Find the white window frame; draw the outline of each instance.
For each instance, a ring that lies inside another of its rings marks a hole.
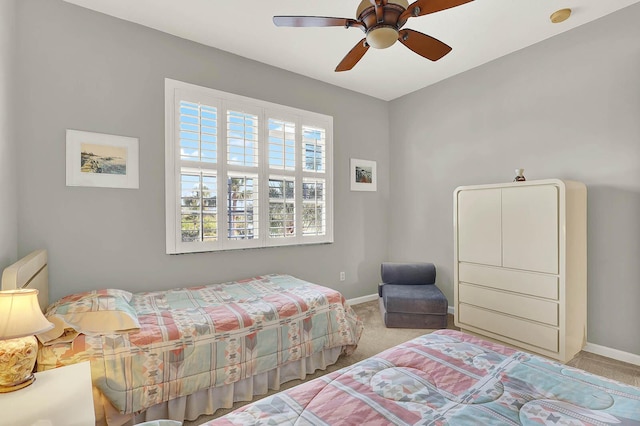
[[[165,82],[165,199],[166,221],[166,254],[176,254],[281,246],[333,243],[333,117],[228,93],[167,78]],[[210,242],[183,242],[181,226],[181,173],[183,167],[196,171],[215,171],[217,178],[217,240]],[[181,101],[194,102],[217,108],[218,125],[217,142],[217,161],[215,165],[182,160],[180,153],[180,116],[178,106]],[[258,175],[258,238],[236,240],[227,238],[227,215],[226,204],[227,176],[235,171]],[[229,108],[240,110],[257,115],[259,123],[258,136],[258,168],[228,165],[227,158],[226,114]],[[290,177],[295,179],[295,236],[269,237],[269,176]],[[303,235],[302,222],[302,179],[313,177],[325,180],[325,235]],[[269,168],[269,151],[268,124],[270,118],[295,123],[295,171]],[[302,126],[325,129],[325,170],[321,173],[303,170],[302,153]]]

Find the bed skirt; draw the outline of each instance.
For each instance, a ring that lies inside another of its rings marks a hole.
[[[344,348],[339,347],[324,350],[297,361],[291,362],[264,373],[253,376],[225,386],[205,389],[188,396],[178,398],[153,406],[138,414],[122,414],[118,412],[103,394],[94,387],[93,392],[97,426],[129,426],[146,421],[161,419],[168,419],[181,421],[188,420],[194,420],[202,415],[212,415],[217,410],[223,408],[231,408],[234,402],[254,400],[254,396],[266,394],[270,390],[278,390],[281,384],[296,379],[302,379],[318,370],[324,370],[330,365],[336,363]]]

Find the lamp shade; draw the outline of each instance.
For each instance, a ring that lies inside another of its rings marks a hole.
[[[38,334],[51,329],[55,326],[46,319],[41,310],[37,298],[38,290],[34,289],[20,289],[12,290],[0,291],[0,340],[12,339],[26,336]]]

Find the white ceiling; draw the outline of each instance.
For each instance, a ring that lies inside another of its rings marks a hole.
[[[303,15],[354,18],[358,0],[72,0],[65,1],[277,67],[384,100],[394,99],[591,21],[640,1],[634,0],[479,0],[437,13],[409,19],[405,26],[432,36],[451,46],[453,51],[435,63],[417,55],[398,42],[385,50],[370,49],[351,71],[335,73],[335,67],[349,51],[364,35],[360,29],[336,27],[312,28],[278,28],[272,22],[273,15]],[[564,23],[552,24],[549,17],[555,11],[564,8],[572,8],[572,16]]]

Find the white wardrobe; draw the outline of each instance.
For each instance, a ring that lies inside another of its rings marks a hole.
[[[455,325],[463,330],[482,335],[565,362],[574,357],[582,348],[586,340],[587,274],[586,186],[579,182],[551,179],[543,180],[459,187],[454,192],[454,291]]]

